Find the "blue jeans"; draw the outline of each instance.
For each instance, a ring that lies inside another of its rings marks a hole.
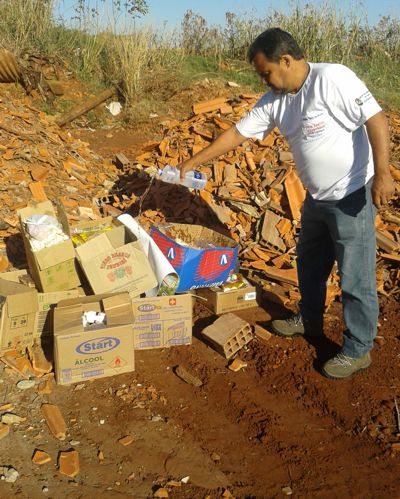
[[[337,201],[316,201],[307,193],[302,212],[300,237],[297,247],[297,264],[299,284],[301,296],[300,311],[305,319],[320,319],[324,311],[326,295],[326,282],[336,259],[338,266],[342,295],[343,314],[346,327],[342,349],[342,353],[354,358],[362,357],[373,348],[373,340],[376,336],[379,308],[376,287],[376,256],[375,217],[376,211],[371,198],[371,180],[366,186]]]

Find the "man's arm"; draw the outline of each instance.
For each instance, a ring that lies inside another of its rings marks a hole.
[[[372,149],[375,174],[372,186],[372,196],[374,204],[378,209],[387,203],[395,191],[395,185],[389,169],[389,130],[387,120],[383,110],[367,120],[365,124],[368,136]]]
[[[181,178],[183,178],[187,172],[195,169],[196,167],[224,154],[242,144],[247,138],[240,134],[235,126],[233,126],[224,132],[214,141],[208,146],[201,151],[200,151],[191,158],[181,163],[178,167],[180,170]]]

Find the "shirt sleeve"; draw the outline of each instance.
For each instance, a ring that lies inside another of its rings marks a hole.
[[[271,109],[272,105],[269,92],[263,96],[255,105],[236,125],[236,127],[240,134],[247,138],[255,138],[262,140],[270,133],[275,126],[272,116]]]
[[[343,65],[333,64],[321,79],[321,91],[325,98],[325,103],[332,114],[344,127],[350,131],[354,131],[365,123],[370,118],[382,110],[380,106],[366,86],[350,69]]]

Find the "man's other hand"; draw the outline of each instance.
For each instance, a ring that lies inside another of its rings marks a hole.
[[[379,209],[383,206],[386,205],[395,192],[395,184],[389,172],[387,175],[375,175],[371,189],[373,202],[375,206]]]

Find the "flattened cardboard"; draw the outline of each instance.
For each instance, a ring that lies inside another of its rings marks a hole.
[[[75,254],[73,245],[71,240],[63,241],[53,246],[34,252],[32,250],[30,242],[25,230],[23,223],[25,219],[34,214],[46,214],[54,217],[58,219],[63,227],[63,231],[68,235],[68,223],[65,215],[60,209],[57,212],[50,201],[46,201],[22,209],[17,212],[20,220],[21,230],[30,273],[35,282],[38,289],[42,292],[64,291],[78,287],[80,282],[75,265]]]
[[[123,225],[119,224],[110,230],[93,238],[75,249],[80,264],[95,294],[107,293],[112,292],[117,293],[128,291],[136,297],[157,285],[157,281],[149,262],[141,247],[140,243],[136,241],[136,237]]]
[[[25,269],[20,269],[22,270],[18,270],[0,273],[0,278],[9,281],[21,284],[25,284],[20,280],[23,279],[29,275]],[[34,285],[32,281],[32,283],[32,288]]]
[[[172,223],[167,225],[151,228],[150,235],[178,274],[180,281],[177,292],[182,292],[194,289],[219,285],[225,283],[234,270],[237,261],[238,251],[238,246],[235,241],[224,235],[202,226],[197,225]],[[210,243],[210,247],[199,249],[192,247],[196,241]]]
[[[134,345],[135,350],[142,350],[192,344],[193,299],[192,295],[186,294],[181,295],[138,298],[132,298],[132,306],[134,317],[133,327]]]
[[[241,288],[228,291],[221,291],[215,288],[203,288],[196,290],[196,294],[207,301],[202,300],[200,301],[217,315],[239,310],[246,309],[258,306],[256,296],[256,288],[249,285]]]
[[[1,350],[20,349],[33,344],[34,340],[34,333],[37,328],[38,305],[37,298],[37,291],[21,284],[6,280],[0,278],[0,326]]]
[[[134,344],[132,330],[133,315],[131,303],[128,292],[112,296],[94,296],[65,300],[59,303],[54,312],[54,352],[56,379],[57,383],[65,385],[82,381],[106,377],[133,371],[134,367]],[[107,324],[96,328],[90,327],[84,328],[82,321],[82,312],[91,310],[106,312]]]

